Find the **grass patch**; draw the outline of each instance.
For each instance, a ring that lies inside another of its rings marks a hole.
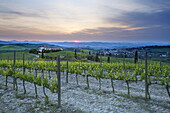
[[[86,86],[86,87],[83,88],[86,90],[90,89],[90,88]]]
[[[44,97],[45,105],[49,104],[50,102],[48,97]]]
[[[22,106],[23,104],[24,103],[18,102],[17,101],[17,105]]]
[[[100,96],[104,93],[101,92],[96,93]]]
[[[69,56],[73,56],[74,54],[74,52],[68,51],[60,51],[58,52],[46,53],[44,54],[46,55],[54,57],[58,55],[64,56],[68,55]]]
[[[119,105],[111,104],[114,106],[120,108],[124,108],[124,106],[123,105]]]
[[[103,93],[105,93],[110,94],[114,92],[110,91],[105,91],[104,89]]]
[[[6,45],[0,46],[0,51],[3,51],[1,50],[6,51],[13,51],[22,50],[26,50],[27,48],[23,46],[17,45],[12,45],[14,44],[10,45]]]
[[[116,98],[116,101],[123,102],[124,102],[124,100],[119,98]]]
[[[130,98],[131,96],[127,94],[118,94],[118,96],[121,96],[126,98]]]
[[[72,87],[68,88],[67,89],[67,90],[71,90],[75,88],[70,88]]]
[[[39,104],[42,102],[40,100],[36,100],[36,103]]]
[[[23,58],[23,54],[25,54],[25,59],[32,59],[36,58],[35,55],[31,54],[30,54],[27,52],[16,52],[16,59],[20,59],[19,60]],[[5,53],[0,53],[0,58],[4,60],[9,60],[7,59],[12,60],[14,59],[14,52],[3,52]]]

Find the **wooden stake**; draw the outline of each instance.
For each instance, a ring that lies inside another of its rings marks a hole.
[[[68,53],[66,57],[67,57],[66,60],[67,58],[66,65],[66,83],[68,83]]]
[[[25,74],[25,66],[24,68],[25,62],[25,55],[23,53],[23,74]],[[23,84],[24,94],[26,94],[25,81],[23,78]]]
[[[14,52],[14,57],[13,61],[14,59],[13,64],[13,69],[15,75],[15,70],[16,58],[16,52]],[[16,90],[16,78],[14,74],[13,77],[13,89]]]
[[[145,54],[145,98],[148,99],[148,81],[147,83],[148,75],[148,70],[147,57],[147,51]]]
[[[58,85],[58,105],[60,108],[61,104],[61,85],[60,72],[60,55],[57,55],[57,71]]]

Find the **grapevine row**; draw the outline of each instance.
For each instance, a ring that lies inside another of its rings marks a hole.
[[[140,64],[126,63],[127,64],[121,63],[99,63],[79,62],[70,62],[62,61],[61,64],[61,70],[62,72],[66,72],[66,82],[68,82],[68,73],[72,74],[76,74],[76,81],[78,85],[78,75],[81,75],[86,77],[87,88],[88,87],[90,87],[88,79],[89,76],[96,78],[99,82],[99,89],[101,89],[101,79],[103,78],[110,79],[111,81],[111,85],[114,93],[114,89],[113,80],[123,80],[126,82],[128,90],[128,94],[130,94],[129,85],[129,81],[134,81],[136,82],[144,80],[146,72],[144,64]],[[160,63],[158,62],[153,62],[148,65],[148,70],[147,74],[148,78],[147,79],[148,85],[155,84],[165,85],[169,96],[170,73],[170,68],[168,64],[160,65]],[[24,68],[29,70],[33,69],[36,70],[53,71],[57,71],[56,65],[57,67],[57,65],[55,61],[25,61]],[[6,60],[2,60],[0,63],[0,67],[12,69],[11,68],[13,64],[13,61]],[[20,69],[23,67],[22,60],[18,60],[17,62],[16,60],[16,68]],[[50,85],[51,87],[50,83],[53,84],[53,82],[48,82],[47,78],[45,76],[44,81],[45,80],[44,84],[48,89]],[[31,79],[27,76],[31,76],[31,74],[23,76],[21,73],[21,76],[17,75],[16,77],[22,78],[27,78],[26,80]],[[34,80],[30,80],[28,81],[33,82],[37,81],[38,77]],[[41,84],[38,82],[36,82],[36,84]],[[39,81],[43,81],[44,80],[39,80]]]

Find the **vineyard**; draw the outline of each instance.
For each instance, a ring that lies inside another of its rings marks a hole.
[[[169,64],[160,62],[147,60],[147,53],[144,60],[140,60],[136,63],[126,62],[126,58],[121,61],[113,62],[109,63],[100,61],[101,62],[88,62],[78,61],[80,62],[72,61],[60,61],[59,55],[57,60],[47,61],[37,61],[25,60],[24,55],[22,56],[22,60],[16,60],[16,55],[14,52],[14,59],[2,60],[0,62],[0,75],[4,75],[5,82],[4,84],[7,89],[9,84],[8,80],[12,78],[13,80],[12,85],[13,83],[13,89],[17,92],[19,88],[17,82],[18,80],[22,81],[23,91],[24,95],[27,93],[27,89],[24,85],[28,82],[33,84],[34,86],[35,97],[38,98],[39,93],[37,87],[42,86],[43,93],[47,102],[50,97],[46,94],[46,89],[57,95],[58,93],[58,103],[59,107],[62,102],[63,101],[59,99],[63,96],[62,95],[60,91],[61,85],[60,87],[60,82],[68,84],[73,82],[70,80],[74,80],[77,86],[82,86],[87,89],[103,90],[104,81],[107,81],[107,85],[112,89],[110,93],[120,95],[119,90],[115,90],[117,86],[117,81],[123,81],[126,85],[126,97],[132,97],[134,96],[131,88],[131,84],[144,85],[140,87],[144,87],[143,95],[143,99],[152,99],[150,88],[151,86],[158,85],[165,88],[167,94],[163,94],[170,97],[170,93],[169,89],[170,85],[170,68]],[[61,75],[62,81],[60,81],[60,73]],[[97,86],[94,86],[93,82],[95,82]],[[82,79],[84,79],[84,83],[82,83]]]

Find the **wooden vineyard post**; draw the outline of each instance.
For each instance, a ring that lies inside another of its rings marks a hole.
[[[124,51],[123,60],[123,70],[125,70],[125,63],[126,53]]]
[[[124,52],[123,59],[123,70],[125,74],[126,76],[127,74],[125,64],[126,60],[125,57],[126,59],[126,52]]]
[[[115,57],[116,61],[114,62],[118,62],[118,58],[117,57],[118,57],[116,53],[116,58]]]
[[[15,75],[15,70],[16,58],[16,52],[14,52],[14,57],[13,61],[14,59],[13,66],[13,72],[14,70],[13,79],[13,89],[16,90],[17,90],[16,78]]]
[[[38,98],[38,93],[36,83],[34,81],[34,86],[35,90],[36,98]],[[35,72],[34,79],[36,79],[38,74],[37,69],[35,69]]]
[[[81,62],[80,63],[82,64],[82,61],[83,57],[84,56],[80,55],[80,60]]]
[[[66,58],[67,56],[66,61],[67,59],[66,64],[66,83],[68,83],[68,53],[67,55]]]
[[[60,108],[61,104],[61,85],[60,72],[60,55],[57,55],[57,72],[58,86],[58,105]]]
[[[160,60],[160,70],[162,74],[162,64]]]
[[[148,81],[147,83],[148,75],[147,77],[148,73],[148,69],[147,58],[147,51],[145,54],[145,98],[148,99]]]
[[[6,81],[5,79],[6,83],[5,84],[7,90],[8,84],[8,76],[5,77]],[[8,63],[9,61],[9,55],[8,57]],[[8,68],[9,70],[9,67]]]
[[[102,70],[103,72],[102,65],[102,57],[100,53],[100,70]],[[99,76],[99,90],[101,90],[101,78]],[[101,75],[100,74],[100,76],[101,76]]]
[[[15,90],[15,76],[13,74],[13,90]],[[14,51],[14,57],[13,61],[14,59],[13,64],[13,70],[14,72],[15,61],[15,57],[16,53]]]
[[[45,91],[45,85],[43,83],[43,92],[45,96],[45,97],[48,101],[48,97]],[[44,81],[44,70],[42,68],[42,78]]]
[[[25,55],[23,53],[23,76],[25,73],[25,66],[24,68],[25,62]],[[24,94],[26,94],[25,81],[23,78],[23,82]]]
[[[49,69],[48,71],[49,79],[51,79],[51,73]]]
[[[102,69],[102,56],[100,54],[100,66]]]

